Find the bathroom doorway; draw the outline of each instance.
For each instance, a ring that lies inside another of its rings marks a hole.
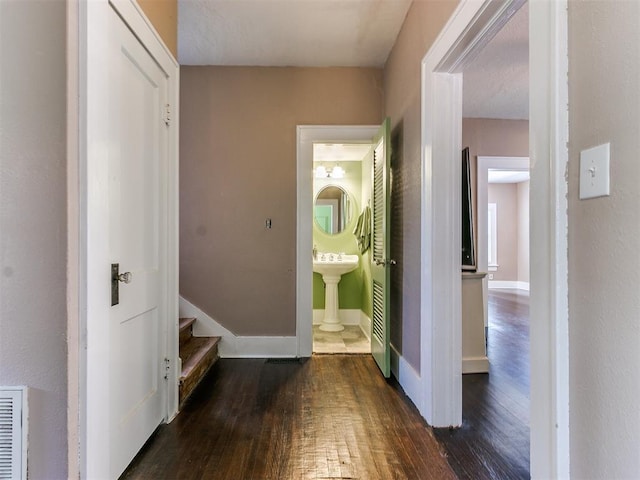
[[[297,205],[297,263],[296,330],[299,357],[309,357],[317,348],[317,353],[349,353],[363,343],[369,347],[361,353],[370,353],[371,313],[366,311],[371,306],[370,285],[371,281],[366,271],[371,262],[368,250],[364,254],[360,251],[354,231],[358,220],[371,196],[371,165],[364,167],[365,157],[370,154],[372,142],[380,126],[298,126]],[[329,254],[335,254],[334,262],[340,254],[357,256],[358,264],[355,269],[340,276],[337,295],[337,307],[340,324],[346,328],[336,332],[322,331],[319,327],[326,311],[326,288],[321,274],[313,272],[314,246],[317,254],[327,254],[325,260],[330,261]],[[314,350],[314,330],[321,332],[323,337]],[[345,150],[344,156],[336,156],[339,150]],[[318,220],[315,219],[314,211],[318,211]]]
[[[371,198],[373,149],[371,143],[327,142],[313,143],[313,193],[312,250],[313,354],[371,354],[371,289],[370,246]]]

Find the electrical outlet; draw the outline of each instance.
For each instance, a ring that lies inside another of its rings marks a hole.
[[[490,280],[493,280],[494,276],[494,274],[490,273],[488,276],[489,281]]]

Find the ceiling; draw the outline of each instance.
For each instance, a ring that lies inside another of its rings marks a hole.
[[[410,6],[412,0],[178,0],[178,58],[181,65],[272,66],[297,66],[320,67],[330,66],[383,67],[390,52]],[[463,93],[463,116],[476,118],[528,119],[528,9],[525,5],[465,69]]]
[[[371,149],[371,144],[322,144],[318,143],[313,145],[313,161],[362,161]]]
[[[519,183],[527,181],[530,179],[530,174],[528,170],[511,170],[489,169],[488,172],[488,183]]]
[[[528,50],[529,46],[528,15],[528,4],[525,3],[470,64],[463,69],[463,117],[472,118],[529,119],[529,63]]]
[[[301,66],[322,67],[330,66],[382,67],[387,60],[412,0],[178,0],[178,57],[181,65]]]

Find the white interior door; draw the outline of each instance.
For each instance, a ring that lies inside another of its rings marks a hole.
[[[110,8],[109,31],[108,131],[109,249],[112,264],[119,264],[120,273],[130,272],[129,283],[117,280],[119,303],[111,306],[109,324],[109,395],[110,477],[117,478],[164,418],[165,404],[163,359],[165,355],[166,315],[165,293],[166,259],[166,204],[167,126],[163,117],[167,96],[167,78],[156,62],[115,12]]]

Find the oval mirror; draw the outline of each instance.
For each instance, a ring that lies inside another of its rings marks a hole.
[[[338,186],[330,185],[322,188],[317,195],[314,204],[314,216],[316,224],[320,229],[328,234],[338,234],[345,230],[351,219],[351,203],[348,192]]]

